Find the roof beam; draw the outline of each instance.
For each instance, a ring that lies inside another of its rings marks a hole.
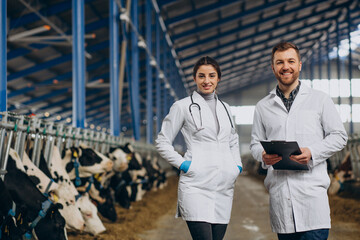
[[[178,34],[173,35],[172,38],[175,43],[180,39],[195,34],[215,28],[225,24],[229,24],[231,22],[237,21],[248,16],[257,12],[266,10],[270,8],[279,7],[282,5],[286,4],[286,1],[280,0],[276,0],[272,2],[267,2],[266,4],[261,6],[255,7],[249,10],[247,10],[238,14],[235,14],[217,21],[215,25],[214,22],[212,22],[195,28]]]
[[[36,65],[23,70],[9,75],[8,77],[8,81],[9,81],[37,72],[54,66],[71,60],[72,58],[72,54],[67,54],[51,60],[49,61],[37,64]],[[108,41],[105,41],[91,46],[87,48],[89,52],[94,52],[104,48],[108,47]]]
[[[239,3],[241,1],[237,0],[224,0],[202,7],[203,8],[194,9],[194,10],[184,14],[166,20],[165,23],[168,26],[180,23],[185,21],[191,18],[197,17],[204,14],[215,11],[217,11],[222,8],[230,5],[235,3]],[[243,1],[245,0],[240,0]]]
[[[210,49],[205,50],[199,53],[193,54],[184,58],[180,60],[183,64],[186,61],[202,56],[205,54],[209,54],[209,52],[213,52],[218,50],[219,48],[223,48],[231,46],[241,41],[243,41],[257,37],[264,34],[270,34],[274,31],[273,28],[269,28],[271,29],[263,30],[265,31],[254,33],[256,34],[249,35],[240,39],[239,38],[233,41],[228,42],[228,43],[217,46]],[[334,10],[340,10],[345,7],[350,3],[348,2],[346,3],[340,4],[335,7],[334,5],[332,8]],[[290,22],[281,25],[277,25],[277,28],[284,28],[289,26],[293,24],[295,22]],[[297,22],[300,21],[304,21],[313,16],[306,16],[296,20]],[[326,10],[320,11],[318,15],[323,14],[327,12],[327,8]],[[320,22],[316,22],[307,26],[307,27],[315,25],[319,23]],[[184,71],[186,71],[186,67],[184,67]],[[298,27],[297,31],[300,29]],[[332,19],[334,18],[330,18],[328,19]],[[258,41],[257,44],[259,43]]]
[[[71,0],[70,0],[68,1],[67,1],[52,5],[53,6],[42,8],[44,9],[38,10],[41,15],[49,17],[63,12],[71,9]],[[16,27],[21,27],[25,25],[33,23],[37,21],[41,20],[39,16],[32,12],[32,13],[27,14],[20,17],[16,19],[10,19],[10,23],[9,25],[10,29],[12,29]],[[96,0],[85,0],[85,3],[90,3]]]
[[[261,52],[268,51],[268,53],[272,46],[268,46],[268,50],[267,48],[263,48],[256,51],[252,51],[244,55],[241,55],[230,59],[226,61],[221,61],[221,65],[225,65],[229,63],[234,62],[239,60]],[[236,55],[236,53],[249,49],[249,46],[245,46],[241,48],[238,48],[229,52],[219,55],[213,56],[218,59],[219,59],[227,57],[232,55]],[[290,31],[280,35],[277,35],[276,38],[281,39],[287,38],[286,37],[286,35],[299,32],[302,29],[295,29],[292,31]],[[298,35],[292,39],[285,39],[288,41],[296,41],[296,39],[306,37],[306,38],[314,34],[314,32],[310,32],[304,35]],[[329,19],[322,21],[314,23],[312,26],[319,24],[323,24],[323,22],[328,21],[334,20],[336,17],[333,19]],[[274,39],[267,39],[257,43],[260,44],[266,44],[272,40]],[[223,73],[228,70],[233,70],[234,66],[234,65],[228,68],[223,68],[222,71]],[[318,31],[322,31],[327,30],[330,26],[326,26],[319,29],[316,30]],[[186,74],[186,78],[189,83],[193,79],[188,79],[193,75],[191,74]],[[346,29],[347,26],[343,26],[342,25],[341,30]],[[359,19],[360,17],[356,17],[358,18],[351,19],[354,20]],[[190,70],[190,68],[188,68],[184,70]],[[358,24],[352,24],[355,26]],[[264,56],[263,54],[262,56],[258,58],[260,58]]]
[[[41,49],[46,47],[50,45],[42,44],[30,44],[29,46],[30,48],[19,48],[12,50],[7,53],[7,59],[10,60],[17,57],[23,56],[31,52],[32,51],[31,47],[32,48]],[[101,19],[101,20],[87,24],[85,27],[85,32],[88,33],[101,28],[108,26],[108,22],[107,19]]]
[[[159,0],[158,3],[159,8],[161,8],[167,5],[169,5],[175,2],[180,1],[178,0]]]
[[[235,29],[230,30],[222,33],[222,34],[207,38],[206,39],[177,48],[177,51],[180,52],[188,49],[206,44],[210,42],[216,41],[224,37],[232,35],[237,34],[245,29],[258,26],[259,25],[269,21],[284,17],[284,13],[282,11],[280,14],[272,16],[268,18],[265,18],[260,21],[249,24],[245,26],[241,26]],[[329,8],[321,11],[317,12],[317,15],[323,14],[327,13],[330,8],[332,11],[336,9],[341,9],[349,5],[352,2],[346,2],[335,6],[335,2],[332,3]],[[313,3],[304,5],[298,8],[293,9],[286,12],[286,15],[300,11],[306,8],[312,7],[312,6],[316,5],[314,1]],[[261,34],[270,33],[274,31],[274,29],[270,28],[252,35],[252,38]],[[294,23],[292,22],[288,23],[282,24],[277,24],[277,28],[281,28],[286,27]],[[314,15],[309,15],[295,20],[298,22],[303,21],[313,16]],[[216,46],[217,49],[223,46]],[[201,53],[197,55],[202,55]],[[208,52],[208,50],[205,51]]]

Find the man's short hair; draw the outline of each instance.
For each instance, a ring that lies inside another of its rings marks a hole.
[[[290,42],[281,42],[279,43],[273,47],[272,52],[271,63],[273,66],[274,56],[275,52],[280,51],[285,51],[291,48],[293,48],[296,52],[298,56],[299,61],[301,61],[301,59],[298,47],[294,44]]]

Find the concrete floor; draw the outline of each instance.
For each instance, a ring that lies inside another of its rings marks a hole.
[[[262,181],[249,176],[245,174],[241,174],[237,180],[235,188],[233,207],[231,220],[226,233],[224,240],[277,240],[277,235],[271,232],[269,218],[269,196],[265,189]],[[190,240],[191,237],[185,222],[181,219],[175,219],[175,204],[174,208],[167,214],[161,217],[157,224],[157,228],[144,233],[138,236],[144,240]],[[328,240],[349,240],[360,239],[360,224],[356,222],[348,222],[332,220],[332,226]]]
[[[272,233],[270,228],[268,208],[268,195],[264,187],[262,182],[245,175],[241,175],[237,180],[235,187],[234,201],[233,204],[232,217],[225,236],[224,240],[277,240],[276,234]],[[190,235],[185,222],[181,219],[174,219],[175,209],[161,218],[160,219],[157,224],[158,228],[151,230],[139,235],[140,238],[146,240],[187,240],[192,239]]]

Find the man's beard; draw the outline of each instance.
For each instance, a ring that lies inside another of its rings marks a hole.
[[[280,74],[279,73],[277,74],[276,75],[277,80],[283,85],[286,86],[290,86],[297,80],[299,76],[299,72],[298,72],[294,74],[293,75],[290,82],[288,81],[289,80],[285,81],[282,79]]]

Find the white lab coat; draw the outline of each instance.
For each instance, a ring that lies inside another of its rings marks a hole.
[[[344,147],[347,141],[347,135],[342,122],[331,98],[323,92],[310,88],[303,83],[288,113],[280,97],[276,96],[276,89],[274,89],[256,105],[252,132],[251,151],[255,159],[262,162],[262,166],[269,169],[264,183],[270,194],[270,217],[272,230],[277,233],[291,233],[326,228],[330,228],[330,212],[327,193],[330,181],[327,172],[326,159]],[[310,171],[303,171],[274,170],[272,166],[266,166],[262,161],[263,148],[259,142],[261,140],[278,140],[297,141],[300,147],[309,147],[313,158],[309,163]]]
[[[238,166],[242,166],[241,161],[238,142],[238,136],[236,132],[232,130],[229,118],[223,105],[217,100],[216,107],[216,112],[220,127],[218,135],[216,131],[216,122],[210,108],[202,96],[193,91],[193,101],[200,105],[201,111],[203,130],[197,131],[190,113],[189,108],[191,101],[190,96],[175,102],[171,108],[169,113],[163,121],[161,130],[156,141],[156,146],[161,156],[165,159],[172,165],[177,168],[186,160],[192,161],[187,174],[181,171],[178,188],[178,205],[176,217],[181,217],[187,221],[202,221],[213,223],[227,224],[230,219],[232,204],[234,184],[239,172]],[[180,130],[186,142],[187,150],[183,157],[175,151],[172,145],[174,139]],[[199,112],[195,106],[192,109],[194,119],[199,129],[201,125]],[[226,104],[227,109],[231,117],[230,107]]]

